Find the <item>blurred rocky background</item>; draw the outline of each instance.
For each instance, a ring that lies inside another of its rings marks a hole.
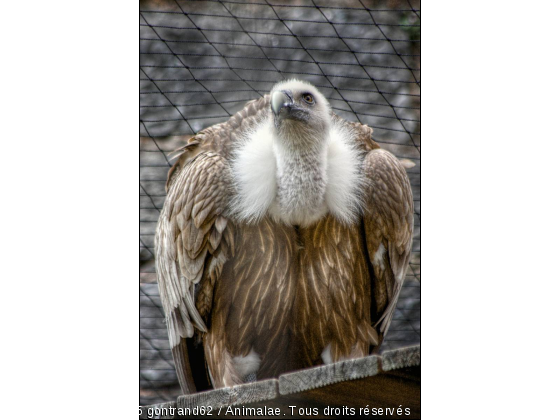
[[[242,108],[247,101],[265,95],[277,81],[294,77],[309,81],[318,87],[329,100],[336,113],[349,120],[362,122],[374,128],[374,139],[401,159],[407,159],[416,165],[407,170],[412,184],[415,203],[415,230],[412,259],[392,324],[382,350],[420,343],[420,39],[420,1],[310,0],[289,1],[285,0],[193,0],[185,1],[153,0],[141,1],[140,26],[140,281],[140,405],[147,405],[172,400],[180,394],[170,351],[156,282],[153,253],[155,226],[164,201],[166,175],[171,163],[169,153],[182,145],[195,132],[225,120]]]

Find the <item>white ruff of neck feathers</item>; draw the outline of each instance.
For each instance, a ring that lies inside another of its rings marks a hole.
[[[333,123],[327,131],[327,140],[313,150],[308,150],[305,161],[312,166],[301,164],[303,156],[298,156],[298,151],[284,146],[285,142],[276,138],[273,121],[271,117],[263,122],[255,131],[248,132],[234,155],[232,166],[236,190],[236,195],[230,209],[232,216],[241,222],[252,223],[258,222],[267,214],[275,220],[291,225],[310,226],[329,213],[346,225],[356,223],[361,211],[361,200],[360,193],[363,180],[361,174],[362,157],[359,152],[353,145],[351,134],[344,126]]]

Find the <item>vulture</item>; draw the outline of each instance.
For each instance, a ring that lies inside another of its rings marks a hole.
[[[169,171],[166,185],[167,195],[157,226],[155,239],[157,279],[175,366],[183,393],[188,394],[213,387],[218,388],[274,377],[289,371],[366,356],[378,349],[388,331],[410,258],[413,230],[413,201],[410,183],[402,163],[372,139],[372,129],[366,125],[347,121],[333,113],[327,100],[314,85],[298,80],[288,80],[276,84],[268,95],[248,103],[227,121],[207,128],[190,138]]]

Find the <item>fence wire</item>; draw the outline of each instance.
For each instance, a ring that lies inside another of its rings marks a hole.
[[[172,400],[180,394],[169,345],[155,276],[154,259],[154,236],[157,220],[164,201],[167,172],[172,163],[167,154],[185,143],[191,135],[211,125],[225,121],[242,108],[247,101],[264,96],[277,81],[296,77],[311,82],[328,98],[334,111],[344,118],[373,127],[375,140],[398,157],[411,160],[416,166],[407,170],[413,189],[415,208],[415,225],[413,255],[389,333],[381,350],[417,344],[420,340],[420,13],[420,1],[308,0],[243,1],[207,0],[141,0],[140,23],[140,344],[140,405],[147,405]]]

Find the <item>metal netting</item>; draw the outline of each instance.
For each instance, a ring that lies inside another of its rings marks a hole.
[[[169,153],[184,144],[191,135],[211,125],[225,121],[244,106],[247,101],[264,96],[277,81],[294,77],[308,81],[318,87],[341,117],[366,124],[374,129],[374,139],[399,158],[412,160],[416,166],[407,170],[413,189],[415,208],[415,227],[412,259],[391,326],[381,350],[413,345],[420,342],[420,92],[420,1],[308,0],[286,1],[152,0],[141,2],[140,23],[140,359],[140,405],[147,405],[172,400],[180,394],[169,346],[155,275],[154,260],[154,231],[165,197],[166,174],[171,164]]]

